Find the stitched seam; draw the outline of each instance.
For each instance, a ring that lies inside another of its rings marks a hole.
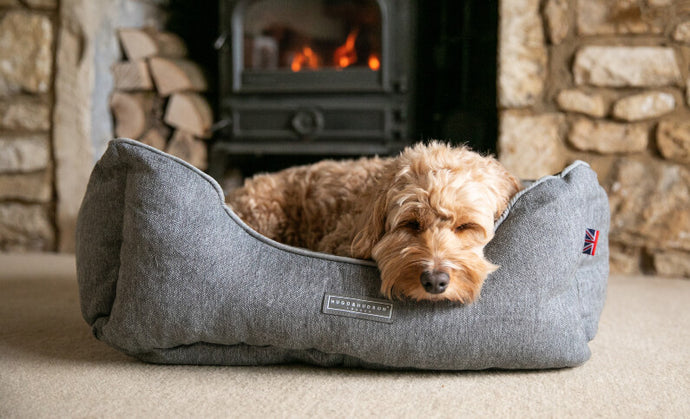
[[[219,198],[224,209],[233,222],[234,222],[254,238],[268,245],[283,251],[311,258],[371,267],[377,267],[375,262],[368,260],[326,254],[287,245],[275,241],[258,233],[241,220],[225,203],[225,197],[221,187],[214,179],[189,163],[181,159],[154,148],[142,143],[126,138],[119,138],[111,141],[111,143],[137,147],[144,149],[181,165],[191,170],[211,185],[215,190]]]

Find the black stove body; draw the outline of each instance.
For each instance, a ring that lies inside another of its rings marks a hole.
[[[220,37],[217,43],[219,54],[219,112],[215,142],[211,149],[211,173],[219,175],[228,156],[245,154],[322,155],[328,156],[390,154],[409,144],[413,132],[414,111],[415,13],[413,0],[220,0]]]

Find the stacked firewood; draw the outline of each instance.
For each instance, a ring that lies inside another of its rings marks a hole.
[[[135,139],[181,158],[203,170],[207,168],[207,149],[204,139],[209,139],[212,122],[212,112],[207,100],[199,94],[207,89],[207,82],[199,66],[187,58],[187,49],[183,41],[176,35],[151,28],[124,28],[117,31],[126,59],[113,65],[114,91],[109,102],[114,119],[116,136]]]

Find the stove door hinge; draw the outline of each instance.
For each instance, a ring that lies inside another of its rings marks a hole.
[[[216,39],[213,45],[215,49],[219,51],[228,45],[228,33],[226,32],[222,32]]]
[[[396,92],[401,93],[407,93],[408,89],[408,82],[407,77],[403,75],[393,81],[393,87]]]
[[[231,127],[233,123],[232,119],[228,118],[217,121],[211,127],[211,132],[215,133],[226,129],[227,128]]]
[[[401,105],[395,109],[393,113],[394,117],[394,120],[399,123],[403,123],[407,121],[408,117],[408,112],[406,108]]]

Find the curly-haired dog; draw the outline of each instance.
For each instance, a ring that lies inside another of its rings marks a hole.
[[[483,248],[493,236],[494,222],[520,187],[518,181],[495,158],[482,156],[465,148],[454,148],[438,142],[407,148],[395,158],[373,158],[339,162],[327,160],[312,165],[290,168],[274,174],[263,174],[247,180],[243,186],[231,192],[225,200],[246,223],[267,237],[286,244],[339,255],[376,260],[381,274],[381,293],[387,297],[406,297],[418,300],[449,300],[469,303],[477,297],[486,276],[497,268],[483,257]]]

